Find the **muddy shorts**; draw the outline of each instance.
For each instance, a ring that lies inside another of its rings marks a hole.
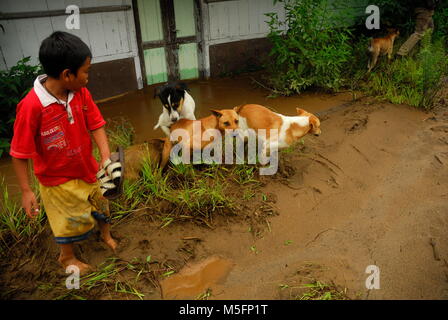
[[[102,195],[99,187],[99,183],[89,184],[82,180],[76,179],[57,186],[47,187],[39,184],[42,201],[53,233],[58,244],[65,244],[83,240],[87,238],[92,232],[95,226],[96,219],[110,224],[110,218],[109,203]]]

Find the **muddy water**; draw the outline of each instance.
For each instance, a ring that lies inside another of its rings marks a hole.
[[[164,299],[192,299],[196,298],[200,295],[206,293],[207,289],[211,289],[215,286],[223,283],[234,264],[230,261],[217,256],[213,256],[193,265],[187,265],[177,274],[166,279],[161,282],[161,286]]]
[[[236,78],[226,78],[203,81],[193,81],[188,83],[190,92],[196,103],[196,117],[200,118],[209,115],[212,108],[231,108],[238,105],[249,103],[261,104],[272,108],[278,112],[287,115],[295,115],[295,108],[300,107],[310,112],[316,112],[328,109],[351,101],[352,96],[349,92],[338,94],[305,93],[298,96],[290,97],[267,98],[270,92],[255,85],[251,78],[256,76],[244,76]],[[127,118],[136,131],[135,143],[140,143],[152,138],[163,137],[163,133],[160,129],[152,130],[157,121],[162,109],[159,99],[154,98],[154,87],[148,87],[143,90],[129,93],[112,100],[97,103],[105,119],[111,119],[121,117]],[[4,176],[11,194],[16,194],[19,190],[11,164],[10,157],[0,159],[0,177]]]
[[[270,92],[254,85],[252,80],[248,75],[234,79],[228,78],[189,82],[190,93],[196,104],[196,117],[200,118],[210,115],[210,109],[231,108],[238,105],[250,103],[262,104],[286,115],[295,115],[295,108],[300,107],[310,112],[319,112],[345,103],[352,100],[352,95],[348,92],[335,95],[315,93],[306,93],[293,97],[267,98]],[[159,99],[154,97],[154,87],[148,87],[143,90],[131,93],[111,101],[98,104],[105,118],[113,118],[122,116],[128,118],[136,130],[136,144],[151,138],[164,137],[163,133],[160,129],[152,130],[162,110],[162,106]]]

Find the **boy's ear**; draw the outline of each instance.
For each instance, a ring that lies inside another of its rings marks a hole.
[[[64,69],[60,74],[60,76],[59,76],[61,80],[68,79],[69,79],[69,77],[71,73],[72,72],[68,69]]]
[[[220,111],[216,110],[211,110],[212,114],[218,118],[219,118],[223,115]]]

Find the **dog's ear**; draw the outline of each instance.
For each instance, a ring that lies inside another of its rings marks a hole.
[[[212,114],[218,118],[219,118],[223,115],[220,111],[216,110],[211,110]]]
[[[306,113],[306,111],[300,108],[296,108],[297,114],[300,116]]]
[[[175,87],[178,90],[182,90],[186,91],[189,90],[187,84],[183,82],[179,82],[181,83],[177,83]]]
[[[239,105],[241,106],[237,106],[232,109],[235,111],[238,115],[242,109],[244,106],[245,105]]]
[[[309,117],[309,121],[310,127],[311,129],[315,129],[317,126],[317,122],[315,118],[313,117]]]
[[[154,99],[159,96],[160,96],[161,91],[163,87],[164,86],[158,86],[160,87],[156,87],[154,91]]]

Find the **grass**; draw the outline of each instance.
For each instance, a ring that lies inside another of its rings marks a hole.
[[[39,235],[43,231],[46,219],[44,208],[41,207],[39,215],[33,219],[28,218],[28,217],[17,200],[11,199],[8,188],[3,177],[0,181],[0,195],[1,199],[0,204],[0,255],[5,254],[11,246],[12,244],[20,242],[26,239],[33,239]],[[34,190],[39,190],[38,189],[36,180],[33,179]],[[38,200],[40,192],[36,191],[35,194]]]
[[[388,63],[383,59],[369,76],[369,79],[363,90],[369,94],[383,99],[395,104],[407,104],[412,106],[426,109],[430,109],[435,101],[435,97],[441,86],[442,80],[448,73],[448,52],[442,40],[431,41],[431,33],[426,32],[420,43],[410,56],[400,57],[396,56],[392,62]]]
[[[287,284],[280,284],[279,286],[280,290],[284,290],[289,289],[291,298],[295,300],[348,300],[346,289],[342,290],[338,290],[335,286],[326,284],[316,280],[312,281],[312,282],[297,286],[291,286]]]

